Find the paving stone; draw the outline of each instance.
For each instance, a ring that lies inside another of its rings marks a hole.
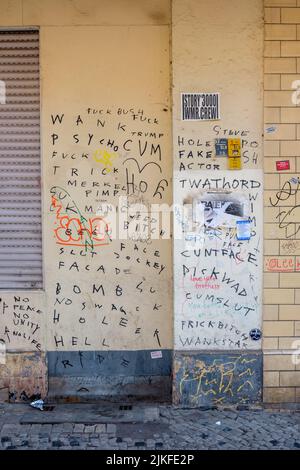
[[[155,444],[155,448],[162,448],[163,447],[163,443],[161,442],[156,442]]]

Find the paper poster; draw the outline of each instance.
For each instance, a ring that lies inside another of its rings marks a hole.
[[[286,160],[282,161],[276,161],[276,167],[277,171],[289,170],[290,168],[290,164],[289,160]]]

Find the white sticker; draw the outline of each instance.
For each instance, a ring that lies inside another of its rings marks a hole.
[[[185,234],[185,249],[188,250],[202,249],[204,245],[205,239],[205,237],[204,232],[199,233],[193,232],[189,232]]]
[[[220,120],[220,93],[209,93],[203,92],[201,93],[181,93],[181,119],[184,121],[199,121]]]
[[[162,358],[162,351],[151,351],[151,359],[155,359]]]

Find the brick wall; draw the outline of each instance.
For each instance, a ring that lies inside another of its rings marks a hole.
[[[264,80],[265,118],[265,156],[264,160],[265,180],[265,229],[264,298],[264,401],[268,403],[300,402],[300,366],[293,363],[292,356],[295,340],[299,340],[300,349],[300,186],[297,182],[297,178],[300,174],[300,105],[293,104],[292,97],[293,92],[292,85],[293,81],[300,80],[300,0],[265,0],[265,76]],[[280,171],[276,170],[276,161],[289,161],[290,169]]]

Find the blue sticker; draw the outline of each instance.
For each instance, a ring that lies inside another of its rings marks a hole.
[[[251,237],[251,230],[250,221],[248,220],[238,220],[237,222],[236,220],[237,235],[237,239],[240,240],[249,240]]]
[[[260,329],[256,328],[255,328],[250,331],[249,335],[252,340],[257,341],[261,339],[262,335],[262,333]]]
[[[227,139],[223,138],[221,139],[215,139],[215,146],[216,156],[225,156],[225,158],[228,154],[228,143]]]

